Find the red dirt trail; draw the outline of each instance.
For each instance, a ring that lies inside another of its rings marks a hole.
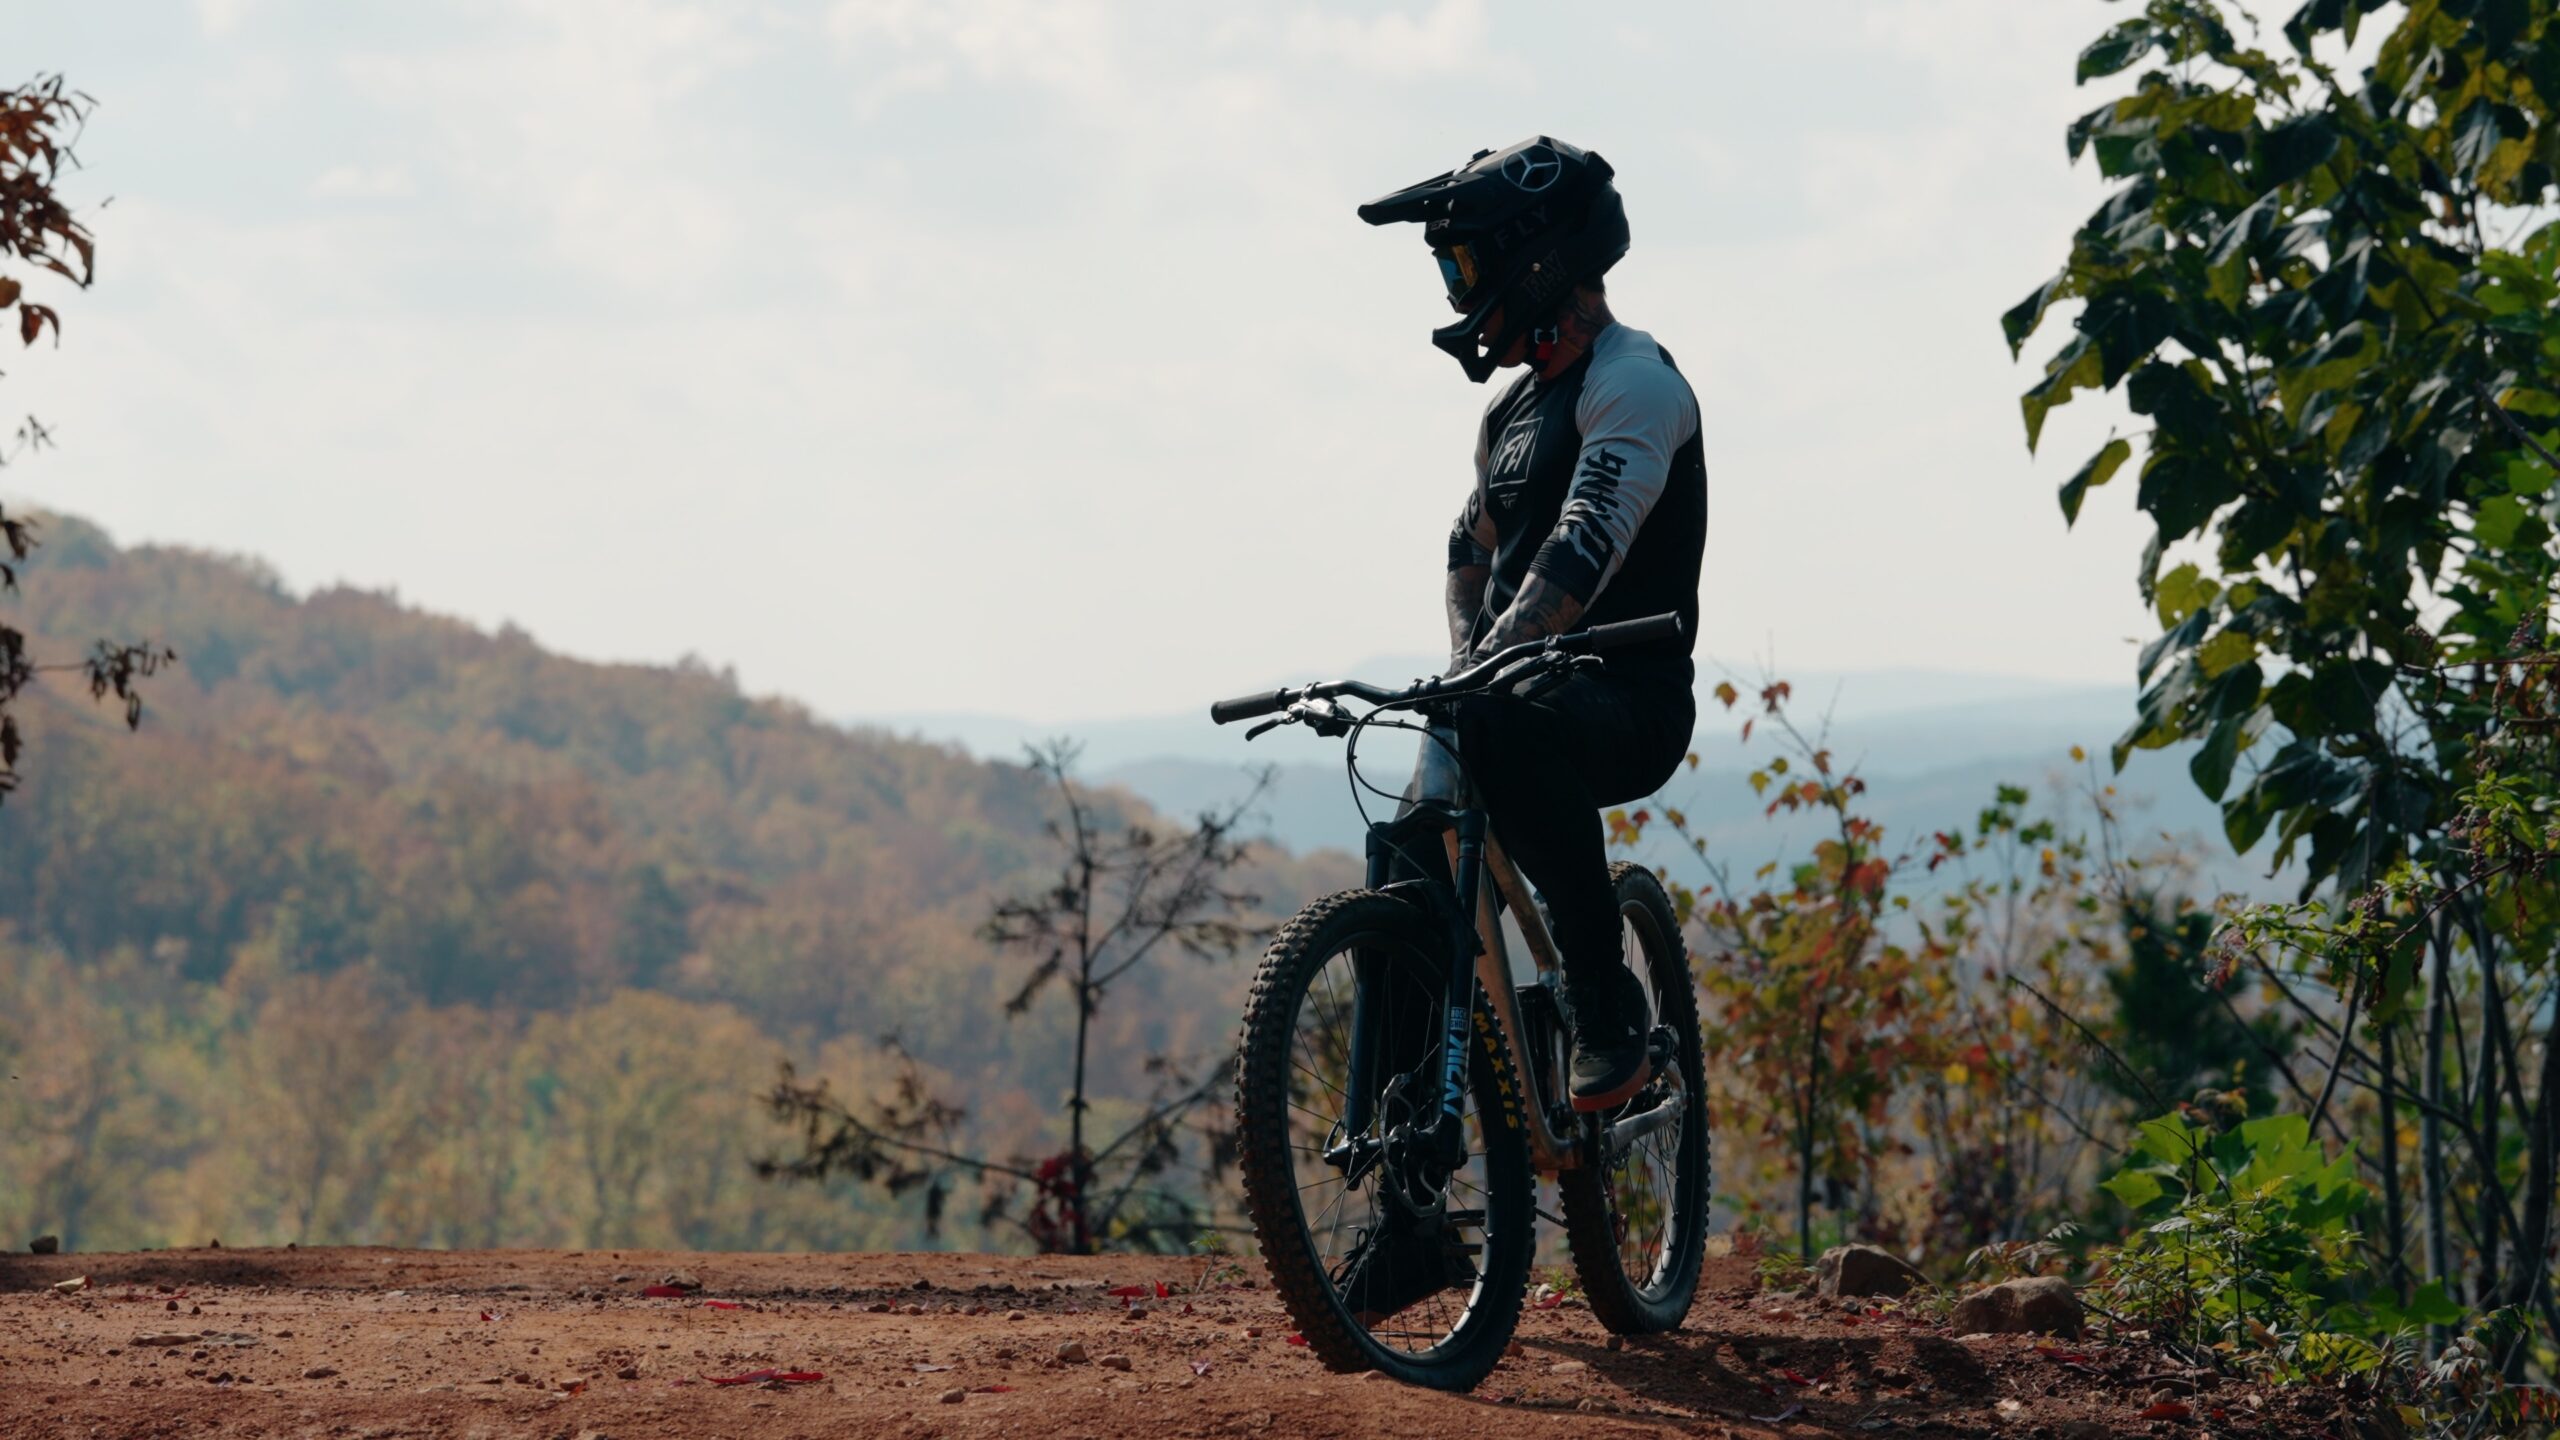
[[[208,1250],[0,1258],[0,1436],[8,1440],[173,1440],[177,1437],[483,1437],[487,1440],[893,1436],[1071,1440],[1075,1437],[1399,1437],[1403,1440],[1498,1440],[1502,1437],[1993,1435],[2045,1440],[2122,1436],[2356,1436],[2361,1426],[2336,1396],[2214,1384],[2138,1346],[1950,1336],[1942,1324],[1889,1307],[1835,1306],[1757,1291],[1747,1262],[1716,1260],[1685,1330],[1609,1349],[1606,1332],[1570,1300],[1526,1316],[1517,1348],[1472,1395],[1446,1395],[1324,1370],[1302,1347],[1258,1270],[1219,1285],[1202,1259],[1004,1257],[963,1254],[797,1256],[621,1251]],[[2141,1419],[2166,1390],[2190,1403],[2191,1421]],[[640,1293],[674,1275],[701,1287],[675,1299]],[[769,1370],[824,1378],[710,1383]],[[1060,1362],[1067,1341],[1082,1342],[1088,1361]]]

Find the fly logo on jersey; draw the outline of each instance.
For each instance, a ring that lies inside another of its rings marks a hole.
[[[1507,479],[1515,483],[1525,478],[1540,426],[1539,415],[1534,410],[1510,422],[1490,456],[1488,479],[1498,486]]]
[[[1557,534],[1588,569],[1589,583],[1595,586],[1606,577],[1616,547],[1609,526],[1620,510],[1619,484],[1626,466],[1626,458],[1602,446],[1585,454],[1573,488],[1572,496],[1559,517]]]

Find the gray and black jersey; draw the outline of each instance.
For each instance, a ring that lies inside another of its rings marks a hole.
[[[1488,564],[1493,572],[1470,641],[1480,644],[1532,574],[1540,575],[1584,605],[1576,629],[1676,612],[1684,622],[1681,639],[1617,653],[1677,660],[1685,671],[1697,631],[1699,583],[1707,518],[1707,488],[1697,401],[1667,352],[1644,332],[1613,324],[1598,336],[1585,356],[1552,379],[1541,380],[1533,369],[1505,390],[1486,411],[1476,457],[1476,485],[1449,539],[1449,569]]]

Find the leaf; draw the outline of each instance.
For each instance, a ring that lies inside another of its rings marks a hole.
[[[2140,1211],[2158,1200],[2166,1191],[2156,1175],[2148,1171],[2128,1169],[2101,1183],[2101,1187],[2114,1195],[2131,1210]]]
[[[691,1293],[687,1287],[670,1284],[653,1284],[643,1288],[640,1293],[646,1298],[681,1298]]]
[[[2087,491],[2105,484],[2130,457],[2132,448],[2127,440],[2117,438],[2111,440],[2060,488],[2059,497],[2067,527],[2075,523]]]
[[[2244,722],[2242,717],[2231,717],[2218,722],[2209,733],[2206,741],[2191,759],[2189,766],[2191,777],[2199,788],[2208,798],[2219,800],[2227,789],[2236,760]]]
[[[2197,663],[2207,679],[2217,678],[2226,672],[2255,659],[2260,651],[2255,636],[2241,630],[2225,629],[2214,636],[2197,650]]]
[[[704,1308],[719,1310],[737,1310],[743,1308],[738,1302],[734,1302],[714,1299],[701,1302]]]
[[[2076,391],[2100,387],[2104,376],[2104,360],[2099,350],[2086,336],[2076,337],[2055,359],[2045,379],[2022,395],[2021,404],[2031,454],[2036,449],[2046,417],[2052,409],[2067,404]]]
[[[21,283],[12,277],[0,277],[0,309],[4,309],[16,303],[22,291]]]
[[[2067,269],[2042,284],[2023,301],[2003,314],[2001,321],[2003,332],[2012,351],[2013,360],[2018,357],[2024,342],[2038,327],[2046,311],[2055,300],[2065,298],[2071,293],[2072,275]]]
[[[2192,1408],[2184,1402],[2174,1401],[2164,1401],[2151,1405],[2139,1412],[2138,1418],[2145,1420],[2187,1420],[2193,1417]]]
[[[2504,550],[2513,545],[2528,515],[2524,504],[2511,494],[2493,496],[2480,504],[2474,516],[2473,536],[2483,546],[2493,550]]]
[[[2339,139],[2334,121],[2325,113],[2311,112],[2268,129],[2261,138],[2257,156],[2258,182],[2271,188],[2291,184],[2328,159],[2338,148]]]
[[[825,1378],[823,1372],[809,1371],[787,1371],[767,1368],[727,1377],[703,1377],[711,1384],[718,1386],[732,1386],[762,1383],[787,1384],[803,1384],[819,1382]]]
[[[2155,25],[2146,17],[2138,17],[2120,23],[2083,50],[2079,58],[2076,76],[2078,84],[2116,74],[2132,65],[2159,37]]]
[[[2470,103],[2452,123],[2453,161],[2463,172],[2475,174],[2487,165],[2502,136],[2498,105],[2484,95]]]
[[[2154,608],[2164,628],[2174,627],[2200,611],[2221,593],[2219,581],[2203,576],[2195,563],[2182,564],[2158,578],[2154,591]]]
[[[2243,257],[2270,232],[2283,209],[2281,191],[2271,191],[2236,214],[2215,236],[2211,243],[2208,264],[2218,268]]]

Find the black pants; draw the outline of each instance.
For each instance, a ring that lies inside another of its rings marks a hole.
[[[1568,975],[1593,973],[1588,967],[1618,963],[1622,926],[1608,869],[1601,810],[1646,798],[1676,773],[1687,753],[1696,714],[1688,665],[1618,663],[1605,671],[1581,673],[1530,701],[1499,694],[1471,701],[1459,715],[1460,748],[1502,845],[1545,902]]]
[[[1459,748],[1503,847],[1545,901],[1567,975],[1592,973],[1589,967],[1618,963],[1622,927],[1608,868],[1601,810],[1648,797],[1677,771],[1687,753],[1696,715],[1688,664],[1620,661],[1603,671],[1581,673],[1533,699],[1491,694],[1468,701],[1458,717]]]

